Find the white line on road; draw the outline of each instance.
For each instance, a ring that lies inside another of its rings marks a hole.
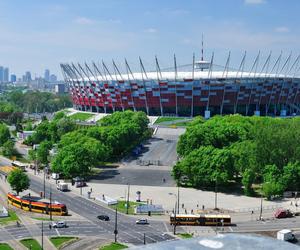
[[[58,236],[60,236],[60,234],[57,228],[55,228],[56,231]]]
[[[230,231],[233,232],[233,231],[232,227],[229,227]]]
[[[167,222],[163,222],[163,223],[165,227],[167,232],[169,233],[170,231],[166,223]]]

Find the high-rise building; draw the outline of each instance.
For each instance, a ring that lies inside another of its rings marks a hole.
[[[3,77],[3,82],[5,82],[5,83],[9,82],[9,68],[4,68]]]
[[[3,81],[4,75],[4,70],[3,66],[0,66],[0,83],[4,82]]]
[[[44,77],[45,81],[49,82],[50,80],[50,73],[49,69],[46,69],[44,75]]]
[[[30,82],[32,80],[30,71],[29,71],[25,72],[24,82],[25,81],[26,82]]]
[[[15,74],[11,74],[10,81],[12,82],[16,82],[17,80],[17,78]]]
[[[52,83],[57,81],[57,76],[53,74],[51,74],[50,77],[50,82],[52,82]]]

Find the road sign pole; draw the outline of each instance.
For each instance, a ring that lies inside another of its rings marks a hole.
[[[145,246],[146,244],[146,234],[144,232],[144,242],[143,242]]]

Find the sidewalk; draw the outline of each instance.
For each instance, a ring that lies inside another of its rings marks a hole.
[[[171,212],[174,208],[178,193],[178,187],[144,186],[130,185],[129,190],[129,197],[130,201],[135,201],[137,191],[141,191],[141,198],[143,201],[158,205],[162,205],[167,212]],[[240,215],[247,214],[248,221],[252,210],[256,214],[260,209],[261,198],[249,197],[241,195],[218,193],[217,196],[217,207],[230,213],[233,215],[242,214]],[[179,204],[180,213],[185,213],[185,209],[189,214],[192,210],[195,212],[203,207],[204,205],[205,211],[215,208],[215,192],[198,190],[191,188],[179,188]],[[88,186],[82,188],[82,195],[86,197],[88,191],[92,190],[91,197],[102,197],[103,193],[106,196],[119,200],[127,197],[128,185],[93,183],[88,183]],[[295,207],[290,205],[291,199],[284,199],[280,201],[271,201],[263,200],[263,212],[267,210],[271,213],[279,207],[283,207],[292,210],[292,211],[296,209]],[[69,188],[73,194],[80,195],[80,188],[76,188],[69,183]],[[34,170],[27,169],[28,173],[43,180],[43,175],[42,173],[34,175]],[[52,183],[55,187],[55,180],[51,179],[45,181]]]

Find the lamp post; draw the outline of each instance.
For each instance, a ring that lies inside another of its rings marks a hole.
[[[262,209],[263,203],[263,196],[261,195],[260,209],[259,221],[260,220],[262,220],[262,211],[263,207]]]
[[[169,195],[174,195],[176,199],[175,199],[174,214],[174,232],[173,232],[175,236],[176,232],[176,223],[177,225],[176,216],[177,202],[177,200],[178,198],[176,194],[174,193],[169,193]]]
[[[130,188],[130,184],[128,184],[127,198],[126,207],[126,214],[128,214],[129,210],[129,196]]]
[[[50,214],[49,212],[50,216],[50,221],[52,221],[52,195],[51,182],[50,185],[50,198],[49,196],[50,200]]]
[[[180,205],[179,198],[180,196],[179,191],[179,187],[178,185],[177,196],[177,211],[179,214],[179,203]]]
[[[117,208],[116,206],[115,213],[115,227],[114,231],[115,239],[115,244],[117,241],[117,236],[118,232],[117,227]]]
[[[214,210],[218,210],[217,203],[217,199],[218,185],[217,179],[216,177],[215,184],[215,206]]]

